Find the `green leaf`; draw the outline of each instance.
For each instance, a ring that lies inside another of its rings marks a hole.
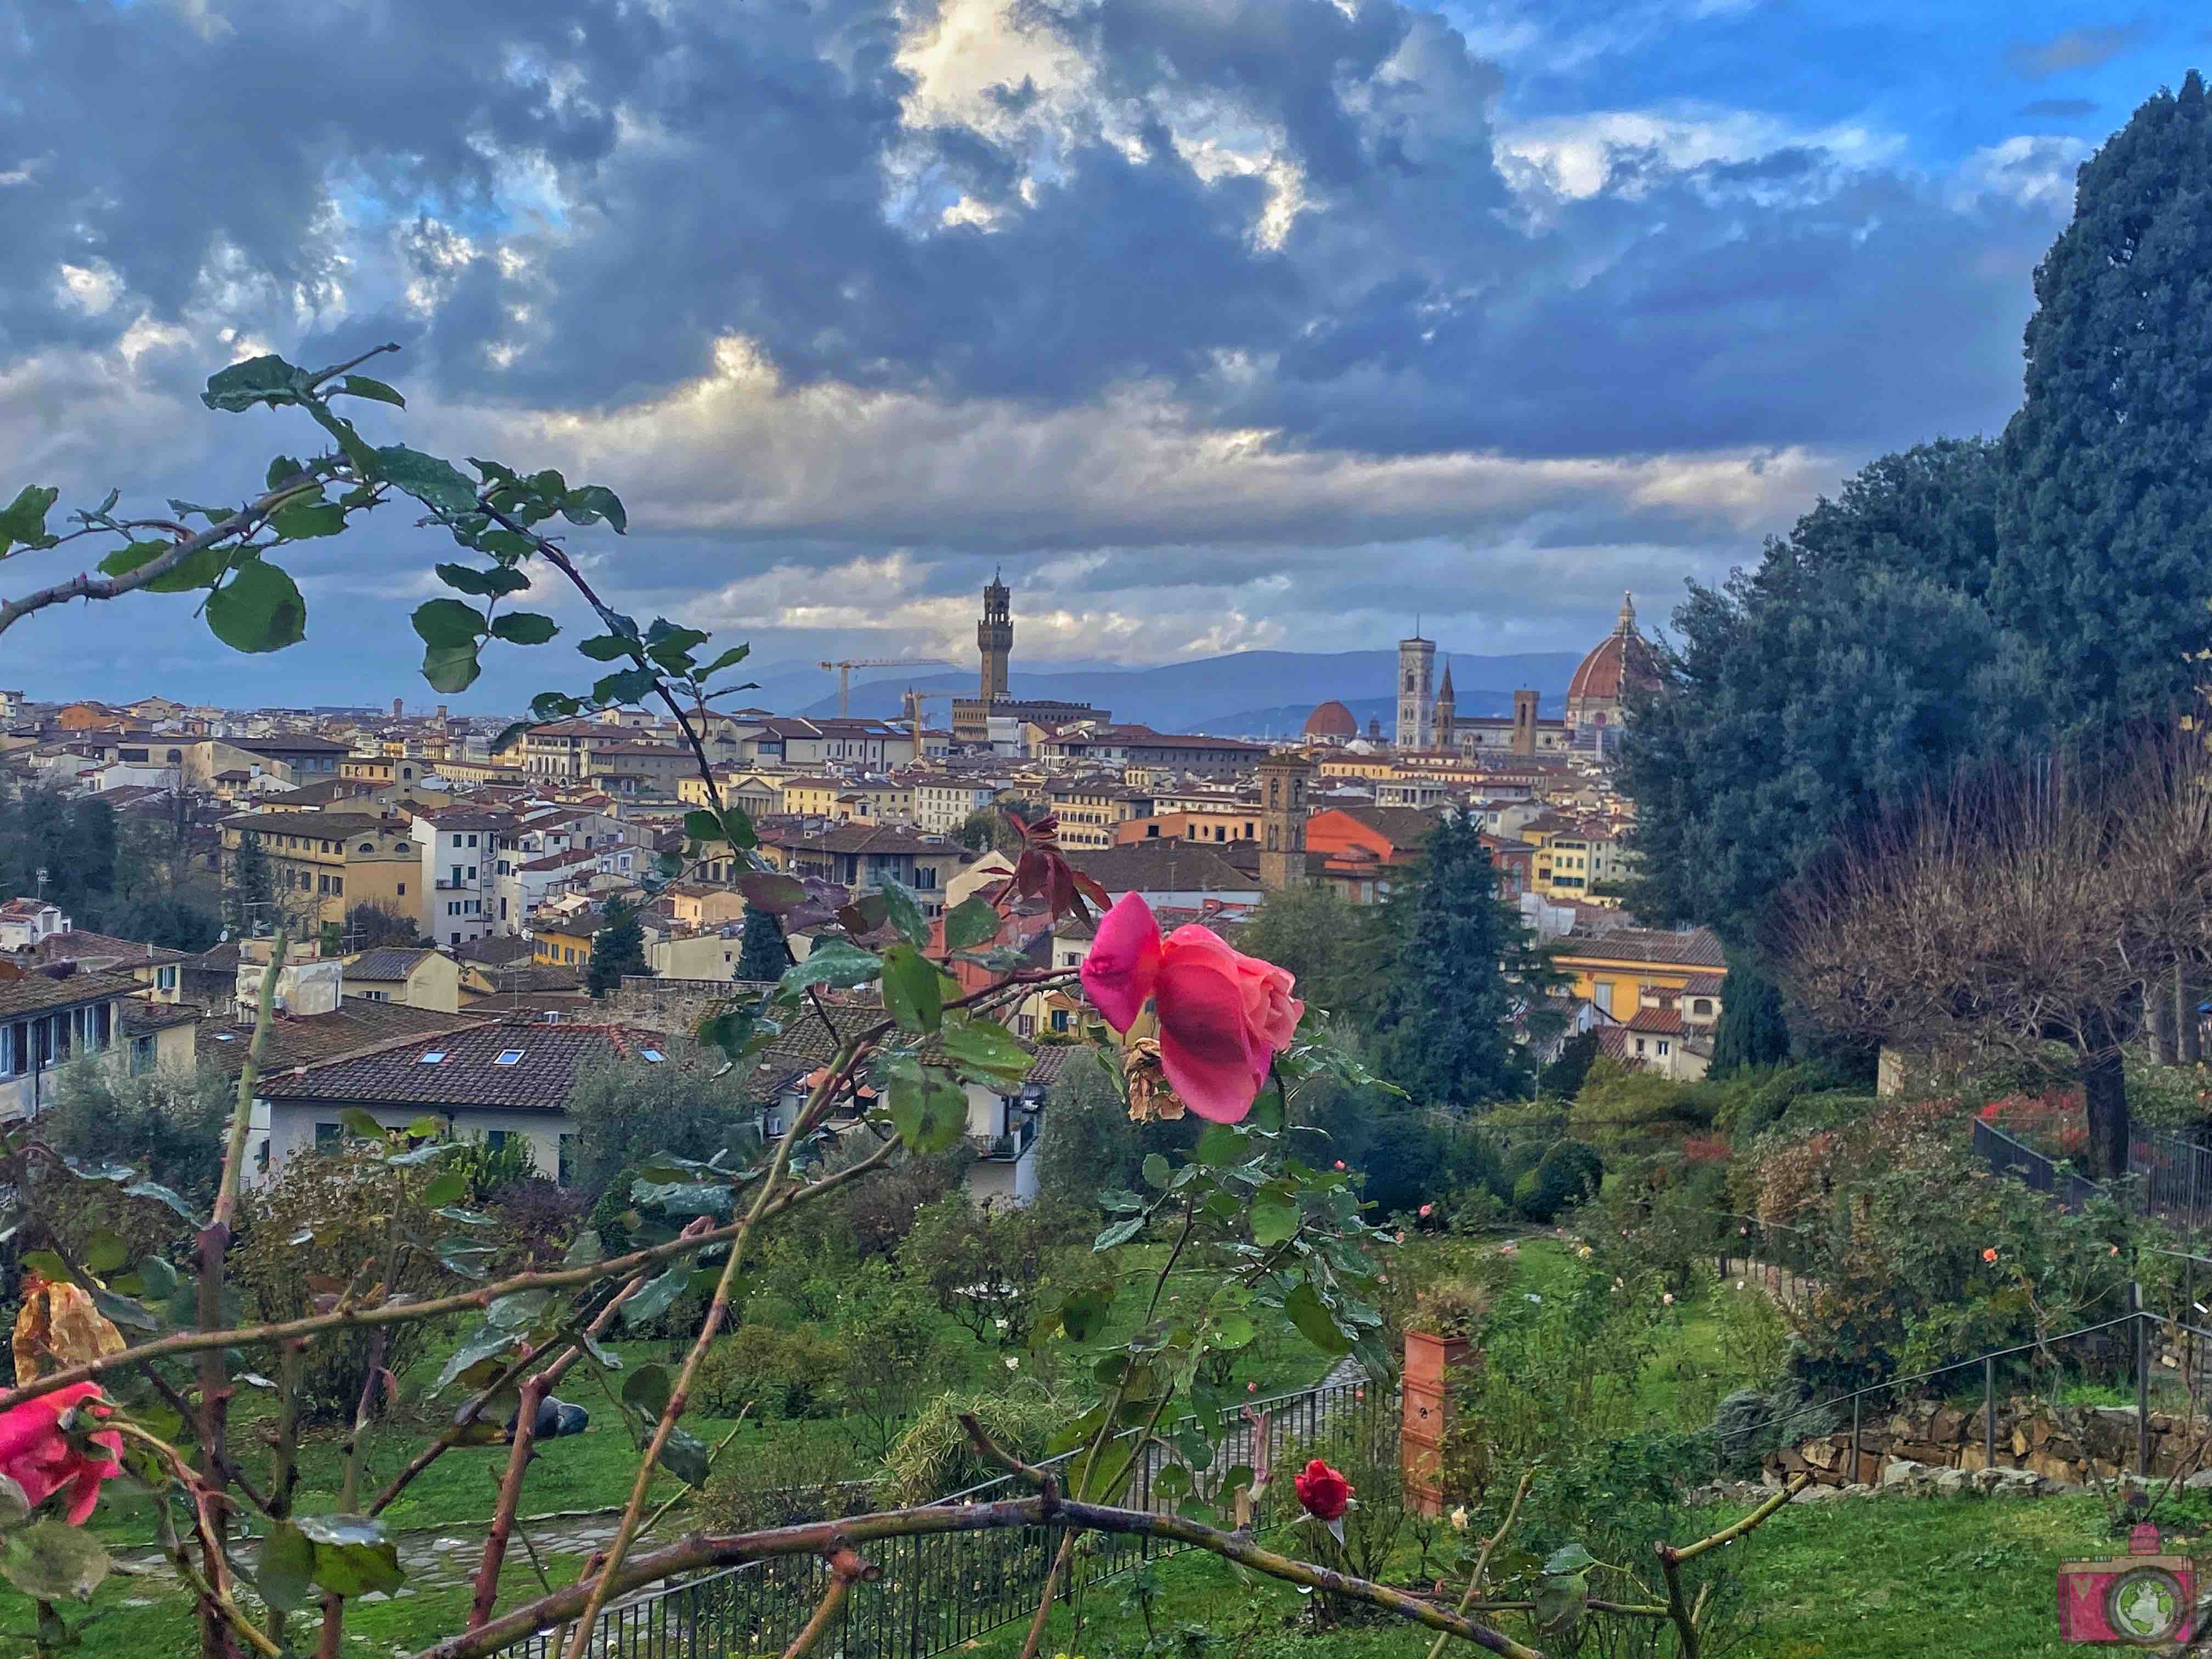
[[[0,515],[0,556],[5,555],[12,543],[39,550],[56,544],[56,538],[46,532],[44,518],[58,498],[58,489],[33,486],[23,488]]]
[[[690,1431],[678,1426],[672,1428],[663,1447],[659,1464],[695,1489],[704,1487],[708,1479],[712,1457],[705,1443]]]
[[[1116,1287],[1114,1280],[1109,1279],[1100,1284],[1088,1285],[1066,1297],[1058,1311],[1061,1328],[1070,1340],[1079,1344],[1090,1341],[1100,1332],[1115,1299]]]
[[[527,1332],[539,1323],[554,1301],[550,1290],[530,1290],[514,1292],[495,1299],[486,1310],[486,1318],[492,1327],[512,1333]]]
[[[121,1268],[130,1258],[129,1246],[119,1235],[109,1230],[102,1229],[92,1234],[85,1247],[85,1264],[91,1273],[104,1276]]]
[[[509,642],[525,645],[543,645],[554,638],[560,629],[551,617],[538,613],[511,611],[499,617],[493,622],[490,631],[493,636]]]
[[[210,546],[188,556],[167,571],[147,582],[147,592],[175,592],[210,585],[221,573],[226,560],[223,552]],[[175,544],[164,541],[133,542],[111,552],[99,562],[98,568],[106,575],[123,576],[167,554]],[[189,567],[204,580],[180,579],[179,574]]]
[[[610,707],[639,702],[653,694],[659,683],[659,678],[652,669],[638,667],[626,670],[605,677],[594,684],[591,697],[595,703]]]
[[[887,919],[902,937],[910,944],[919,945],[927,940],[930,931],[929,923],[920,902],[913,891],[894,879],[884,878],[878,890],[887,907]]]
[[[657,1363],[645,1364],[625,1377],[619,1395],[623,1404],[647,1420],[657,1422],[665,1412],[672,1393],[672,1381],[666,1365]]]
[[[1334,1356],[1350,1352],[1353,1340],[1343,1333],[1310,1281],[1301,1282],[1284,1300],[1284,1310],[1296,1328],[1314,1346],[1323,1352]]]
[[[750,654],[750,644],[742,644],[723,650],[715,659],[696,672],[696,678],[702,682],[725,669],[745,659]]]
[[[1142,1163],[1142,1176],[1148,1185],[1159,1189],[1165,1189],[1172,1178],[1172,1170],[1166,1157],[1156,1152],[1146,1155]]]
[[[1249,1152],[1249,1141],[1237,1126],[1223,1123],[1210,1124],[1201,1135],[1193,1155],[1197,1162],[1208,1166],[1218,1167],[1242,1162]]]
[[[775,872],[750,872],[739,876],[738,885],[748,905],[771,915],[782,915],[806,902],[806,890],[799,878]]]
[[[195,1226],[199,1224],[191,1208],[180,1195],[169,1187],[151,1181],[139,1180],[122,1184],[121,1190],[125,1196],[147,1198],[162,1204],[183,1219]]]
[[[347,374],[335,391],[339,392],[389,404],[404,409],[406,405],[404,397],[387,384],[367,376]]]
[[[420,1195],[420,1201],[433,1209],[453,1204],[466,1194],[468,1182],[465,1175],[459,1170],[449,1170],[438,1174],[424,1187]]]
[[[112,1569],[108,1553],[92,1533],[55,1518],[46,1518],[8,1535],[0,1552],[0,1576],[25,1594],[44,1601],[86,1601]]]
[[[295,1517],[297,1527],[313,1545],[313,1581],[325,1590],[346,1597],[376,1592],[388,1595],[400,1588],[406,1577],[398,1563],[396,1543],[386,1536],[380,1521],[355,1515],[302,1515]]]
[[[1280,1089],[1271,1085],[1257,1097],[1248,1121],[1252,1129],[1263,1133],[1278,1134],[1283,1131],[1286,1121],[1285,1106]]]
[[[947,951],[966,950],[988,942],[995,937],[1003,919],[988,901],[978,896],[968,899],[945,915],[945,945]]]
[[[303,501],[286,507],[273,514],[268,521],[281,538],[288,541],[315,538],[338,534],[345,528],[345,511],[337,503]]]
[[[733,1006],[721,1008],[702,1021],[696,1034],[700,1043],[716,1048],[732,1061],[744,1058],[744,1048],[757,1024],[751,1009]]]
[[[598,661],[611,661],[629,658],[637,642],[617,635],[608,634],[591,637],[579,642],[576,647],[580,653]]]
[[[434,570],[441,581],[458,591],[482,597],[496,597],[526,589],[532,586],[529,577],[521,572],[501,565],[481,568],[450,562],[440,562]]]
[[[258,356],[231,365],[210,378],[202,396],[203,404],[210,410],[240,413],[259,404],[274,406],[299,404],[310,377],[304,372],[274,354]]]
[[[256,1582],[263,1600],[271,1607],[287,1613],[306,1603],[313,1581],[314,1545],[289,1518],[276,1522],[260,1547]]]
[[[1145,1225],[1146,1218],[1141,1214],[1131,1217],[1110,1225],[1096,1236],[1093,1246],[1094,1252],[1100,1252],[1115,1248],[1137,1237]]]
[[[514,1334],[493,1328],[486,1323],[463,1341],[449,1358],[433,1387],[433,1394],[440,1391],[482,1360],[505,1355],[515,1344]]]
[[[1000,1081],[1017,1082],[1027,1076],[1036,1059],[1005,1026],[988,1019],[972,1018],[945,1026],[941,1040],[945,1054],[963,1072]]]
[[[967,1100],[964,1091],[938,1070],[922,1067],[909,1060],[893,1063],[890,1072],[888,1102],[892,1121],[902,1141],[911,1152],[925,1155],[951,1149],[960,1142],[967,1128]]]
[[[364,1139],[380,1141],[385,1138],[386,1130],[374,1115],[363,1108],[355,1107],[341,1111],[340,1124],[346,1133]]]
[[[710,635],[702,630],[670,626],[663,619],[647,634],[647,653],[653,660],[671,674],[690,674],[693,666],[691,657],[692,647],[707,641]]]
[[[216,637],[235,650],[248,653],[269,653],[290,646],[304,637],[307,610],[303,597],[289,575],[278,568],[257,559],[238,565],[224,584],[209,597],[205,608],[206,622]]]
[[[1548,1574],[1581,1573],[1597,1565],[1597,1559],[1587,1547],[1578,1541],[1571,1541],[1553,1552],[1546,1560],[1543,1571]]]
[[[626,511],[619,498],[612,490],[603,486],[584,486],[568,492],[562,501],[561,511],[573,524],[586,525],[603,518],[619,533],[626,533],[627,522]]]
[[[424,602],[412,612],[411,621],[416,632],[428,646],[434,647],[471,644],[486,632],[486,619],[481,611],[456,599],[438,599]]]
[[[805,960],[787,969],[778,983],[784,990],[803,990],[816,984],[826,984],[840,988],[852,988],[880,978],[883,971],[883,958],[841,939],[825,939],[817,943]]]
[[[714,812],[702,809],[696,809],[686,812],[684,820],[684,830],[688,839],[702,843],[721,842],[727,839],[721,821]]]
[[[1538,1628],[1547,1634],[1568,1635],[1579,1626],[1587,1607],[1588,1586],[1586,1575],[1577,1572],[1548,1575],[1540,1581],[1534,1599],[1533,1619]]]
[[[478,505],[477,487],[447,461],[400,445],[379,447],[374,453],[379,472],[396,487],[430,506],[450,512],[467,512]]]
[[[175,1267],[164,1258],[150,1255],[140,1259],[134,1270],[147,1299],[157,1302],[164,1301],[175,1293],[180,1281]]]
[[[1212,1345],[1217,1349],[1230,1352],[1237,1351],[1249,1345],[1256,1337],[1256,1325],[1244,1314],[1232,1310],[1223,1314],[1215,1321]]]
[[[427,647],[421,670],[428,684],[435,690],[450,694],[466,690],[481,672],[477,645],[472,641],[464,644]]]
[[[882,980],[884,1005],[902,1029],[916,1034],[936,1030],[942,1022],[944,978],[939,969],[919,953],[911,944],[893,945],[883,954]]]
[[[1270,1186],[1255,1192],[1249,1205],[1249,1218],[1254,1242],[1265,1249],[1286,1242],[1297,1232],[1301,1216],[1295,1195]]]
[[[666,1310],[689,1283],[690,1267],[681,1261],[651,1280],[623,1304],[623,1319],[626,1325],[642,1325]]]

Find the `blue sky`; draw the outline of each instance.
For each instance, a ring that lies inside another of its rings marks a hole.
[[[1006,564],[1028,660],[1162,661],[1255,647],[1327,650],[1388,643],[1419,609],[1455,651],[1576,648],[1607,628],[1624,588],[1657,621],[1691,579],[1714,580],[1869,457],[1926,436],[2000,428],[2014,404],[2033,265],[2067,215],[2074,165],[2142,100],[2212,50],[2187,8],[1632,0],[1422,8],[1381,0],[828,0],[785,6],[530,0],[301,6],[285,0],[94,1],[25,11],[1,40],[0,205],[16,241],[0,284],[0,494],[52,482],[71,501],[240,495],[296,424],[199,411],[191,392],[214,368],[258,349],[329,362],[391,337],[412,408],[379,434],[609,483],[629,502],[634,533],[574,543],[620,602],[754,640],[762,656],[970,654],[975,590]],[[251,662],[224,653],[174,599],[38,618],[0,640],[0,682],[45,693],[352,702],[423,697],[404,621],[441,550],[392,522],[303,554],[309,645]],[[562,644],[496,659],[465,705],[497,708],[584,672]],[[204,89],[241,61],[304,95],[228,114]],[[0,566],[0,592],[76,568],[59,556]]]

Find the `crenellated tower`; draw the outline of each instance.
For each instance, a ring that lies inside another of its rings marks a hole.
[[[995,569],[993,580],[984,590],[983,614],[978,624],[977,635],[981,661],[980,696],[986,702],[1006,698],[1009,695],[1009,665],[1013,634],[1010,607],[1010,592]]]

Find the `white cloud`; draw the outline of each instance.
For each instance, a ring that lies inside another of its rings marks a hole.
[[[1952,198],[1962,207],[1972,207],[1985,196],[1992,196],[2025,206],[2064,210],[2073,204],[2075,171],[2091,151],[2088,143],[2073,137],[2021,135],[1973,151],[1960,164],[1952,183]]]

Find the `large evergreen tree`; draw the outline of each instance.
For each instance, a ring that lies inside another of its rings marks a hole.
[[[1429,834],[1418,872],[1386,900],[1380,933],[1379,994],[1374,1019],[1382,1075],[1404,1088],[1420,1103],[1462,1111],[1528,1093],[1531,1079],[1528,1054],[1514,1037],[1547,1018],[1540,999],[1559,977],[1531,940],[1516,908],[1498,897],[1496,873],[1476,820],[1462,811],[1446,811]]]
[[[623,975],[647,975],[651,970],[646,957],[643,930],[635,906],[619,898],[610,898],[602,908],[602,925],[593,937],[591,954],[586,967],[586,990],[595,1000],[618,988]]]
[[[2077,728],[2176,706],[2191,695],[2202,670],[2194,659],[2212,640],[2212,130],[2203,80],[2192,70],[2178,93],[2160,92],[2079,171],[2075,216],[2035,272],[2037,308],[2026,330],[2026,399],[2005,432],[1997,526],[2005,556],[1989,593],[1998,622],[2041,642],[2050,654],[2054,696],[2068,725]]]
[[[1743,1068],[1781,1063],[1790,1055],[1790,1036],[1780,994],[1771,981],[1747,965],[1732,966],[1723,985],[1721,1017],[1716,1029],[1709,1075],[1719,1079]]]
[[[778,981],[789,964],[782,936],[774,915],[745,906],[740,954],[732,976],[738,981],[769,982]]]
[[[275,921],[268,908],[275,897],[273,872],[258,834],[249,830],[243,832],[230,864],[223,895],[224,922],[238,935],[252,935],[257,925]]]
[[[2001,629],[1981,602],[1995,567],[1996,466],[1990,445],[1945,441],[1878,459],[1801,518],[1787,538],[1771,539],[1759,566],[1715,590],[1694,585],[1674,617],[1680,643],[1661,653],[1662,690],[1639,701],[1624,741],[1620,781],[1638,807],[1634,842],[1642,859],[1629,903],[1647,919],[1708,922],[1738,951],[1750,942],[1769,898],[1871,801],[1911,793],[1961,759],[2032,739],[2048,728],[2048,680],[2033,645]]]

